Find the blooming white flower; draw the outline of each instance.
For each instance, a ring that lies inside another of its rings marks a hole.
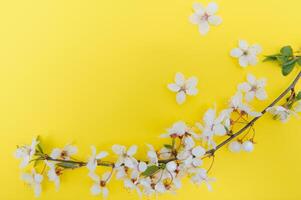
[[[103,196],[103,198],[107,198],[109,191],[106,186],[109,181],[111,176],[111,172],[107,172],[103,174],[101,178],[97,175],[94,173],[89,173],[89,175],[94,182],[90,190],[93,196],[94,195],[99,195],[101,192]]]
[[[56,163],[46,161],[47,166],[48,164],[49,170],[47,174],[48,177],[50,181],[53,181],[55,185],[57,190],[59,189],[60,183],[60,176],[62,173],[62,169],[56,167],[55,164]]]
[[[261,53],[262,50],[259,44],[250,45],[244,40],[239,40],[239,47],[237,48],[232,49],[230,54],[231,56],[239,59],[239,63],[241,67],[245,67],[249,65],[255,65],[259,62],[258,61],[257,55]]]
[[[254,146],[253,142],[252,142],[248,140],[248,141],[243,142],[242,147],[242,149],[246,152],[252,152],[254,150]]]
[[[142,194],[142,193],[139,187],[139,173],[137,171],[133,171],[130,178],[126,178],[124,181],[124,187],[131,190],[135,190],[141,198]]]
[[[189,79],[185,80],[185,78],[183,74],[181,73],[176,73],[175,78],[175,83],[168,84],[168,86],[169,90],[170,90],[177,93],[176,96],[176,100],[178,104],[182,104],[184,103],[186,99],[186,95],[190,95],[193,96],[197,95],[198,91],[198,89],[196,88],[198,80],[196,77],[190,77]]]
[[[231,141],[228,147],[230,151],[235,153],[239,152],[242,148],[242,144],[240,142],[236,141],[232,141],[232,143]]]
[[[210,190],[211,192],[212,188],[210,182],[212,182],[216,180],[212,178],[210,178],[208,177],[207,172],[205,169],[199,168],[195,168],[194,171],[195,171],[194,176],[191,177],[191,181],[196,184],[201,184],[203,181],[207,186],[208,190]]]
[[[15,153],[15,157],[22,160],[21,161],[20,168],[24,168],[25,167],[29,164],[31,159],[32,159],[36,152],[36,147],[39,142],[38,140],[37,142],[37,138],[34,138],[32,141],[31,145],[26,145],[18,147]]]
[[[33,187],[35,196],[38,197],[40,196],[42,190],[41,185],[42,180],[43,182],[43,177],[42,175],[38,173],[33,169],[31,173],[23,173],[21,177],[22,179],[23,180],[32,187]]]
[[[91,146],[92,153],[88,160],[88,162],[86,166],[89,170],[90,173],[95,171],[95,170],[97,166],[97,160],[100,160],[104,158],[108,155],[108,153],[104,151],[102,151],[97,154],[96,153],[96,148],[93,146]]]
[[[206,151],[203,147],[199,146],[197,146],[192,149],[192,150],[189,151],[185,150],[180,151],[177,156],[177,159],[182,160],[185,165],[185,167],[198,167],[202,165],[202,157],[205,155]]]
[[[253,111],[251,109],[248,105],[243,103],[242,99],[242,95],[241,92],[237,92],[231,99],[229,105],[228,113],[229,115],[234,111],[242,112],[249,115],[254,117],[258,117],[262,115],[262,113]]]
[[[72,145],[69,144],[67,145],[63,148],[62,149],[58,148],[53,149],[51,155],[50,153],[50,157],[55,158],[53,159],[58,159],[58,158],[66,160],[70,160],[70,157],[75,154],[77,153],[77,147],[76,147]]]
[[[266,90],[265,92],[266,79],[260,79],[256,80],[255,76],[248,74],[247,79],[248,82],[241,83],[238,87],[238,90],[245,92],[245,97],[246,101],[252,101],[254,98],[255,97],[260,100],[265,100],[267,97]]]
[[[216,14],[218,9],[218,5],[216,3],[212,2],[207,5],[207,7],[203,7],[203,5],[199,3],[195,3],[193,4],[193,8],[195,13],[190,16],[190,18],[189,18],[191,23],[194,24],[198,25],[200,34],[205,35],[209,31],[210,27],[209,25],[213,25],[216,26],[220,24],[221,24],[222,20],[220,17],[215,15]]]
[[[216,116],[216,109],[208,109],[203,117],[204,125],[203,125],[200,123],[196,123],[196,125],[202,132],[201,138],[202,138],[205,143],[206,141],[208,145],[211,146],[215,147],[215,143],[213,140],[213,136],[215,135],[220,136],[224,136],[227,132],[228,127],[229,129],[230,123],[230,119],[226,113],[227,112],[223,112],[218,116]],[[225,124],[223,123],[224,121],[225,123]]]
[[[274,116],[273,117],[274,119],[278,119],[282,122],[287,122],[289,118],[290,115],[293,114],[297,114],[291,110],[286,108],[282,106],[272,106],[274,107],[270,107],[265,110]]]
[[[170,137],[174,138],[178,137],[183,136],[186,134],[193,135],[191,136],[198,137],[186,124],[186,123],[182,121],[178,121],[172,125],[172,127],[167,129],[167,133],[163,134],[161,134],[161,137],[164,138]]]
[[[137,147],[136,145],[132,145],[127,151],[126,148],[127,147],[120,145],[113,145],[112,148],[113,152],[117,155],[118,155],[118,159],[115,164],[115,167],[118,167],[122,165],[123,163],[126,167],[130,168],[134,168],[137,164],[137,161],[134,157],[133,159],[133,155],[135,155],[137,151]]]

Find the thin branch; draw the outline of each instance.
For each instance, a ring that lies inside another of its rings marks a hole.
[[[253,124],[265,114],[267,109],[274,106],[275,105],[288,93],[293,89],[301,77],[301,71],[300,71],[294,80],[285,91],[284,91],[269,105],[261,112],[262,115],[258,117],[253,118],[251,121],[238,131],[222,142],[214,148],[207,151],[206,154],[210,154],[212,155],[219,149],[227,144],[235,138],[241,134],[247,129],[251,126],[253,126]]]

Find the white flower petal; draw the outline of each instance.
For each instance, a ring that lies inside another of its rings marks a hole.
[[[212,2],[208,4],[206,8],[206,13],[210,15],[214,15],[216,13],[218,9],[218,5],[216,3]]]
[[[197,25],[195,24],[200,24],[201,22],[201,20],[200,16],[196,14],[192,14],[189,18],[189,20],[191,23]]]
[[[174,92],[178,92],[181,88],[181,87],[174,83],[170,83],[172,84],[168,84],[168,89]]]
[[[240,151],[241,149],[241,143],[240,143],[237,141],[232,141],[229,145],[228,147],[230,151],[236,153]]]
[[[193,96],[197,95],[198,91],[198,89],[194,87],[191,87],[186,90],[186,94],[189,95]]]
[[[194,87],[196,87],[198,82],[198,79],[195,77],[191,77],[187,80],[186,80],[185,84],[187,88]]]
[[[251,53],[255,55],[260,54],[262,51],[262,49],[260,45],[256,44],[251,46],[250,47],[249,49],[250,53]]]
[[[264,100],[267,99],[267,95],[264,89],[262,88],[261,88],[257,90],[256,93],[256,98],[260,100]]]
[[[186,99],[186,95],[184,91],[180,91],[182,92],[177,93],[176,98],[177,103],[179,104],[183,104],[184,103]]]
[[[137,150],[137,146],[136,145],[132,145],[131,148],[130,146],[127,152],[127,155],[132,156],[135,154],[136,154]]]
[[[144,172],[147,168],[147,164],[144,162],[139,162],[138,168],[140,172]]]
[[[248,57],[246,56],[243,56],[239,57],[239,65],[242,67],[247,67],[248,65]]]
[[[205,10],[202,4],[200,3],[193,3],[193,6],[192,6],[195,12],[196,11],[203,10],[204,11]]]
[[[33,189],[34,187],[34,191],[35,197],[40,197],[42,189],[40,184],[34,184]]]
[[[166,164],[167,171],[168,170],[170,172],[174,172],[177,168],[177,164],[173,161],[169,162]]]
[[[251,101],[253,100],[255,96],[255,92],[254,91],[250,91],[246,93],[245,96],[246,101],[250,102]]]
[[[222,19],[218,16],[210,16],[208,19],[209,24],[216,26],[221,24],[222,23]]]
[[[176,72],[175,79],[175,83],[180,86],[184,85],[185,81],[185,78],[183,74],[178,72],[177,74]]]
[[[257,64],[258,62],[258,58],[254,55],[249,55],[247,56],[249,65],[253,66]]]
[[[101,190],[100,186],[98,185],[100,184],[93,184],[93,185],[90,190],[92,195],[96,195],[100,194]]]
[[[248,82],[252,85],[255,85],[256,83],[256,77],[254,75],[250,74],[248,74],[247,77]]]
[[[197,157],[201,157],[201,156],[205,155],[206,151],[203,147],[199,146],[196,147],[192,149],[192,154]]]
[[[247,92],[251,90],[251,85],[249,83],[245,82],[238,85],[238,90],[240,91]]]
[[[112,150],[115,154],[120,155],[124,154],[125,153],[125,149],[127,149],[123,146],[119,145],[113,145],[112,148]]]
[[[194,158],[192,162],[193,166],[197,167],[201,166],[203,162],[201,158]]]
[[[54,148],[56,149],[53,149],[51,155],[50,153],[50,157],[56,159],[60,157],[62,150],[58,148]]]
[[[225,128],[222,124],[216,124],[214,127],[214,133],[219,136],[224,136],[227,132]]]
[[[203,35],[207,34],[210,28],[208,22],[206,21],[202,21],[199,25],[199,32]]]
[[[243,51],[239,48],[235,48],[231,50],[230,55],[233,57],[238,58],[243,55]]]
[[[248,45],[247,41],[243,40],[239,40],[239,48],[245,51],[247,51],[249,48],[249,43]]]
[[[97,154],[95,158],[97,159],[101,159],[106,157],[107,155],[108,157],[108,153],[106,151],[102,151],[98,154]]]
[[[102,187],[103,198],[107,198],[109,193],[108,189],[105,187],[103,189]]]

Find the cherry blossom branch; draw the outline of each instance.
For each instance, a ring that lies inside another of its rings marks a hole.
[[[262,115],[254,118],[247,124],[245,126],[235,133],[230,135],[229,138],[228,138],[216,146],[216,148],[213,148],[207,151],[206,154],[212,155],[219,149],[227,144],[235,138],[241,134],[250,127],[254,125],[255,122],[263,116],[266,112],[268,108],[272,107],[278,103],[285,95],[291,91],[294,91],[295,86],[298,82],[301,77],[301,70],[295,78],[293,82],[289,85],[287,89],[280,94],[276,99],[261,112]]]

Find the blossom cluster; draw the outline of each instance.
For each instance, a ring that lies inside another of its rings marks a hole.
[[[169,144],[165,144],[160,148],[156,148],[149,144],[147,146],[146,159],[142,160],[135,157],[138,147],[135,145],[128,147],[116,144],[112,146],[112,152],[115,158],[114,162],[105,160],[110,153],[106,151],[97,151],[96,146],[91,146],[91,153],[89,157],[86,161],[80,161],[73,158],[78,150],[74,145],[69,144],[62,148],[54,148],[49,154],[45,153],[38,138],[33,139],[32,143],[28,145],[19,146],[15,153],[16,158],[21,160],[20,168],[28,170],[28,165],[32,166],[30,173],[22,173],[22,179],[34,189],[35,196],[40,196],[43,181],[45,176],[59,189],[61,178],[65,170],[83,167],[87,168],[87,173],[91,180],[91,194],[96,195],[102,194],[103,197],[107,197],[109,192],[108,185],[112,178],[123,181],[125,189],[136,191],[140,195],[153,195],[168,192],[173,193],[181,187],[181,181],[183,177],[189,177],[192,182],[196,184],[205,183],[211,190],[211,183],[215,179],[208,176],[208,170],[204,166],[204,160],[214,156],[214,151],[217,146],[217,142],[220,138],[232,136],[236,126],[248,123],[250,117],[256,118],[262,116],[261,112],[254,111],[249,104],[253,99],[264,100],[268,97],[265,91],[266,79],[257,79],[254,75],[248,74],[246,82],[239,84],[237,91],[234,96],[230,98],[228,105],[226,108],[218,112],[216,107],[211,108],[206,111],[201,121],[196,122],[194,126],[191,126],[182,121],[175,122],[161,137],[170,139]],[[286,104],[291,106],[276,106],[268,108],[267,111],[273,114],[275,118],[285,121],[291,113],[296,112],[301,110],[301,102],[298,95],[294,94],[289,97]],[[250,152],[254,150],[254,128],[250,127],[246,134],[228,144],[230,151],[235,152],[242,150],[246,152]],[[96,168],[101,166],[110,169],[101,175],[97,172]],[[38,165],[43,165],[41,172],[38,172]],[[253,133],[250,137],[249,131],[253,129]]]

